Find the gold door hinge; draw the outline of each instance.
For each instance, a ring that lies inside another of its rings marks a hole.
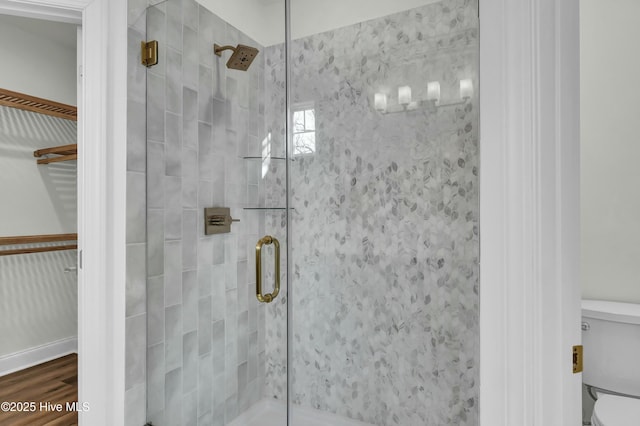
[[[146,42],[145,41],[141,42],[141,63],[147,67],[155,66],[158,62],[158,42],[155,40],[152,41]]]
[[[579,373],[583,371],[583,346],[581,345],[576,345],[578,346],[573,346],[573,372],[574,374]]]

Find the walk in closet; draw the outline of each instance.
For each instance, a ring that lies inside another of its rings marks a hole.
[[[0,402],[35,402],[35,410],[0,410],[0,425],[71,425],[77,423],[77,411],[67,409],[66,404],[77,401],[78,325],[78,245],[77,206],[78,122],[76,64],[77,26],[0,14],[0,56],[4,59],[0,72]],[[42,410],[39,402],[62,404],[63,411]]]

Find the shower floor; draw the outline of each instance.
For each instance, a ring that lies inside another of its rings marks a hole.
[[[286,426],[286,405],[271,399],[264,399],[259,402],[243,413],[231,423],[227,426]],[[373,426],[371,424],[357,421],[330,413],[303,407],[294,406],[293,413],[292,426]]]

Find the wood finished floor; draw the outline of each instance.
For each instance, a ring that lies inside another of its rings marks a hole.
[[[0,409],[0,426],[65,426],[78,425],[78,416],[76,411],[66,412],[66,402],[77,402],[77,354],[72,354],[33,367],[0,377],[0,402],[36,402],[36,412],[4,412]],[[40,402],[63,405],[63,412],[49,411],[40,411]]]

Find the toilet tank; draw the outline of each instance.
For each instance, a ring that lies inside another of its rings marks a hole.
[[[614,302],[593,300],[582,300],[582,319],[583,323],[582,340],[584,349],[583,360],[583,383],[606,390],[633,396],[640,397],[640,304]]]

